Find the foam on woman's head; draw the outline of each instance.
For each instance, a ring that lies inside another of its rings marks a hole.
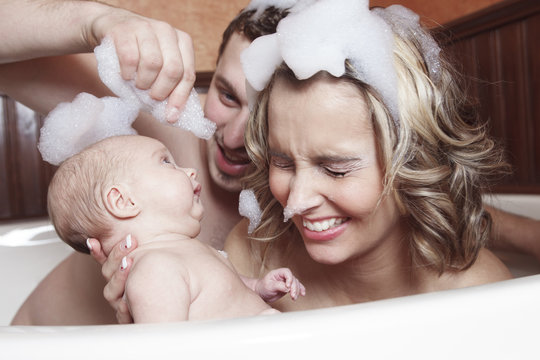
[[[356,78],[370,85],[378,92],[393,118],[395,123],[399,125],[399,115],[396,71],[394,67],[394,32],[414,31],[419,27],[417,15],[398,5],[393,6],[386,10],[381,9],[369,11],[369,0],[298,0],[290,9],[290,14],[279,23],[276,33],[258,38],[244,51],[241,57],[243,68],[249,85],[256,91],[263,90],[277,67],[284,61],[300,80],[309,78],[320,71],[326,71],[337,78],[345,74],[345,61],[348,59],[357,72]],[[430,55],[432,68],[437,71],[438,47],[428,35],[423,41],[425,49]],[[257,0],[254,5],[271,6],[274,2]]]

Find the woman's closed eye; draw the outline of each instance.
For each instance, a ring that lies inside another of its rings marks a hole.
[[[270,160],[270,165],[277,168],[286,170],[287,169],[291,169],[294,167],[294,163],[290,160],[277,156],[272,156]]]
[[[337,178],[346,176],[350,171],[341,170],[337,170],[327,167],[323,166],[323,171],[327,174],[333,177],[335,177]]]
[[[358,159],[358,160],[347,161],[343,162],[340,161],[336,163],[330,163],[332,164],[325,163],[319,164],[323,172],[332,177],[339,178],[345,177],[355,171],[362,169],[364,166],[364,162]]]

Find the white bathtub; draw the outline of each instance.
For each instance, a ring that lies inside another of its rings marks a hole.
[[[537,344],[540,325],[540,274],[540,267],[534,259],[522,256],[504,256],[516,279],[483,286],[400,298],[335,308],[229,320],[156,325],[122,325],[67,327],[7,327],[16,310],[37,283],[46,275],[49,270],[71,252],[70,248],[57,240],[46,220],[0,225],[0,287],[2,291],[0,313],[0,359],[167,359],[220,357],[249,359],[342,358],[395,359],[399,358],[432,359],[488,359],[540,359],[540,350]],[[491,201],[495,205],[514,212],[540,218],[540,196],[499,195]]]

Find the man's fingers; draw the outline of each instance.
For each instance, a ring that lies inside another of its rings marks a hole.
[[[135,79],[135,84],[137,88],[144,90],[149,90],[157,77],[163,66],[163,59],[159,41],[155,33],[147,31],[137,31],[137,42],[139,50],[139,62]]]
[[[193,88],[196,78],[195,61],[192,41],[190,36],[184,32],[177,31],[178,41],[178,45],[180,49],[183,67],[182,77],[180,81],[169,96],[168,105],[169,109],[173,108],[179,111],[183,110],[186,102]],[[173,122],[177,119],[166,119],[171,122]]]

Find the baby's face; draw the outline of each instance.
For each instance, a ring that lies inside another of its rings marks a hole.
[[[137,141],[129,143],[135,178],[130,180],[135,198],[139,202],[142,212],[148,217],[155,218],[156,226],[169,226],[176,227],[180,226],[183,233],[194,238],[200,230],[200,223],[203,213],[203,207],[200,200],[201,186],[196,180],[196,170],[178,167],[168,149],[160,142],[154,139],[138,136]]]

